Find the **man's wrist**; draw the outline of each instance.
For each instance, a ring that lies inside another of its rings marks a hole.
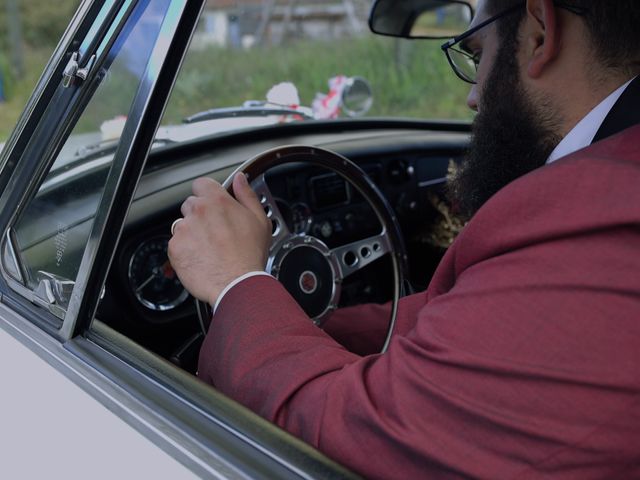
[[[264,271],[252,271],[244,274],[236,278],[227,284],[218,296],[216,300],[212,303],[213,313],[215,314],[216,311],[223,298],[226,294],[229,291],[244,280],[251,277],[264,275],[265,276],[271,276],[270,274]]]

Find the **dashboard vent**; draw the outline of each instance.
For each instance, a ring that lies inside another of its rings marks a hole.
[[[349,187],[346,181],[336,174],[331,173],[314,177],[310,179],[311,197],[315,208],[320,209],[324,209],[349,203],[350,198]]]

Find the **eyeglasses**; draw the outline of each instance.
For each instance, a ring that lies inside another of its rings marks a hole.
[[[441,46],[455,74],[464,81],[475,85],[478,67],[481,59],[480,55],[470,52],[465,45],[465,40],[481,29],[499,19],[517,11],[526,4],[522,3],[514,6],[488,19],[458,36],[455,37]],[[557,1],[553,3],[560,8],[563,8],[577,15],[583,15],[587,13],[588,9],[583,7],[562,3]]]

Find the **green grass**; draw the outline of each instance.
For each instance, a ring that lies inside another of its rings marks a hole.
[[[166,113],[164,123],[176,123],[186,116],[204,109],[238,105],[249,99],[262,100],[272,85],[288,80],[296,85],[303,105],[310,105],[317,92],[327,93],[327,79],[338,74],[365,77],[371,84],[374,95],[374,104],[368,116],[402,116],[426,118],[445,118],[470,119],[471,115],[465,104],[468,87],[456,78],[436,42],[403,42],[387,38],[366,36],[359,38],[320,43],[307,41],[281,47],[231,51],[219,48],[191,52],[187,58]]]
[[[271,86],[284,81],[291,81],[297,86],[302,104],[310,106],[316,92],[327,93],[327,79],[338,74],[365,77],[371,84],[374,95],[374,104],[368,116],[395,116],[421,118],[471,119],[471,114],[465,104],[468,87],[455,77],[437,43],[425,41],[411,42],[366,35],[362,37],[323,42],[300,41],[285,47],[256,48],[249,50],[231,50],[216,48],[190,52],[186,60],[165,115],[164,123],[180,123],[184,117],[205,109],[238,105],[249,99],[262,100]],[[6,141],[28,99],[51,52],[45,49],[28,51],[25,76],[19,81],[12,82],[10,100],[0,104],[0,142]],[[95,112],[102,119],[109,117]]]

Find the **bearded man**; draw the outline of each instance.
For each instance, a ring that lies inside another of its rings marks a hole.
[[[441,262],[427,291],[401,299],[396,330],[384,355],[350,352],[313,324],[274,278],[254,273],[263,269],[270,235],[270,224],[243,176],[234,178],[235,201],[211,180],[197,180],[169,246],[170,259],[184,285],[198,298],[216,305],[213,327],[201,351],[199,374],[202,379],[368,478],[474,477],[485,478],[640,478],[640,85],[640,4],[635,0],[530,0],[524,1],[480,0],[470,30],[443,46],[457,75],[472,84],[467,104],[477,112],[469,156],[450,188],[456,205],[471,219]],[[350,326],[379,321],[375,307],[351,313]]]

